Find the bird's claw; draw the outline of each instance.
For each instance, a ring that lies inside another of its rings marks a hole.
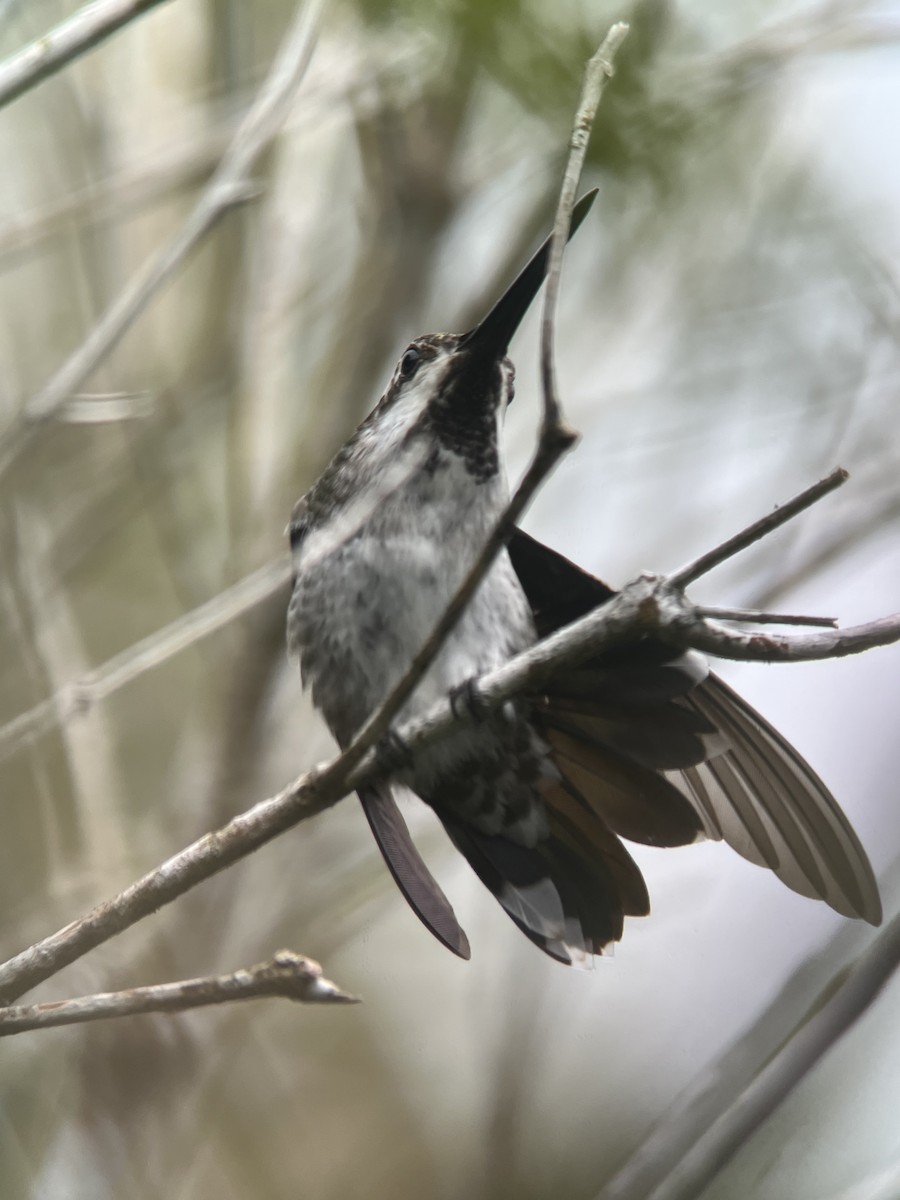
[[[482,722],[488,717],[490,710],[484,700],[476,677],[471,677],[449,691],[449,699],[452,712],[455,718],[470,721],[477,724]]]
[[[376,744],[374,750],[376,760],[379,770],[386,775],[392,775],[409,768],[412,763],[412,755],[408,745],[403,739],[393,728],[389,728]]]

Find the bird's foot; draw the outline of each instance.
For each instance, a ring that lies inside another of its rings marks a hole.
[[[379,739],[374,748],[375,758],[379,771],[387,775],[395,775],[411,768],[413,759],[412,754],[406,742],[393,728],[389,728],[387,732]]]
[[[480,689],[477,677],[471,677],[449,691],[449,697],[451,710],[455,718],[469,721],[476,724],[483,723],[490,714],[491,710],[486,704]]]

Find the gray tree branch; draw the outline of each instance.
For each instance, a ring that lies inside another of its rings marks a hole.
[[[281,997],[304,1003],[355,1003],[359,1000],[323,977],[321,966],[313,960],[288,950],[281,950],[269,961],[227,974],[179,981],[26,1006],[0,1007],[0,1037],[23,1032],[106,1019],[150,1013],[169,1013],[233,1001],[269,997]]]
[[[0,107],[11,102],[105,40],[120,29],[159,5],[166,0],[95,0],[0,64]]]
[[[599,608],[482,677],[478,683],[479,706],[491,711],[518,694],[538,689],[560,667],[582,661],[635,636],[655,636],[679,648],[707,650],[720,657],[759,662],[796,662],[843,656],[900,640],[900,613],[843,631],[825,630],[809,634],[781,635],[733,630],[704,619],[676,586],[664,577],[643,574]],[[276,795],[255,805],[217,830],[208,833],[105,903],[0,965],[0,995],[7,1004],[91,950],[310,816],[326,809],[348,793],[377,778],[380,769],[376,753],[370,748],[356,764],[343,755],[299,777]],[[407,723],[397,732],[412,754],[443,737],[459,722],[473,719],[446,698],[423,717]],[[799,506],[792,500],[770,518],[773,529],[791,518]],[[724,545],[740,545],[740,536]]]

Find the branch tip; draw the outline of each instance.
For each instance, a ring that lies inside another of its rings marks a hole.
[[[34,1030],[151,1013],[176,1013],[216,1004],[269,997],[280,997],[303,1003],[357,1004],[360,999],[344,991],[323,976],[321,966],[313,960],[290,951],[279,951],[271,961],[240,969],[226,975],[210,976],[38,1004],[0,1008],[0,1037]]]
[[[791,520],[846,482],[850,475],[844,468],[838,467],[826,477],[798,494],[781,506],[776,506],[773,512],[755,522],[711,551],[705,553],[668,577],[671,585],[684,589],[723,562],[741,552]]]

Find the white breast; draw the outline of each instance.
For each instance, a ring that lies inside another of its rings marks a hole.
[[[340,738],[362,721],[397,682],[436,624],[473,563],[506,499],[507,489],[502,476],[477,484],[455,453],[436,451],[432,440],[423,437],[405,445],[377,481],[303,542],[296,563],[297,580],[291,610],[304,680],[312,686],[314,699]],[[535,639],[530,611],[505,551],[492,569],[402,716],[424,711],[450,689],[504,661]]]

